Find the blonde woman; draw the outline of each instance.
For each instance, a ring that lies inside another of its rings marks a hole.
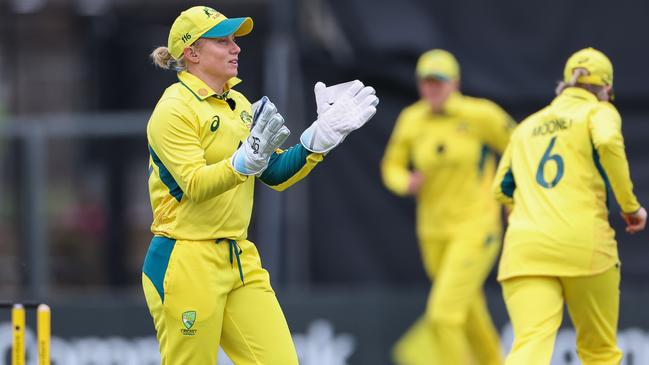
[[[622,354],[616,343],[619,298],[620,266],[614,232],[608,221],[609,192],[611,188],[621,208],[629,234],[644,230],[647,212],[639,204],[633,192],[621,129],[621,118],[612,103],[613,68],[609,59],[601,52],[592,48],[587,48],[574,53],[566,62],[563,81],[557,89],[557,96],[548,106],[525,119],[515,131],[499,166],[493,187],[498,199],[513,206],[505,239],[498,276],[514,332],[513,348],[505,361],[507,365],[547,365],[551,360],[555,338],[561,323],[565,303],[576,330],[577,350],[582,363],[589,365],[620,364]]]
[[[167,46],[156,49],[152,55],[155,64],[162,68],[178,71],[178,82],[167,88],[153,111],[147,129],[150,157],[149,189],[154,219],[151,229],[154,235],[143,265],[143,286],[147,304],[154,319],[163,365],[216,365],[219,344],[237,365],[289,365],[299,363],[286,321],[254,244],[247,237],[253,202],[254,182],[259,180],[276,190],[283,190],[303,178],[323,159],[323,155],[341,143],[347,134],[360,127],[374,115],[378,101],[373,88],[356,81],[333,88],[317,83],[315,89],[318,118],[301,136],[300,143],[286,150],[278,149],[289,134],[283,118],[266,96],[252,106],[245,96],[233,89],[238,82],[238,61],[241,51],[234,37],[247,35],[254,28],[251,18],[227,18],[212,8],[197,6],[182,12],[172,25]]]

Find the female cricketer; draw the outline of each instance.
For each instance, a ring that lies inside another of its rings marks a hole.
[[[434,283],[430,292],[425,314],[397,343],[393,353],[394,361],[400,365],[448,364],[461,365],[470,364],[499,365],[503,362],[498,335],[491,320],[481,288],[499,252],[501,240],[500,206],[489,192],[496,166],[494,153],[502,153],[507,145],[514,123],[507,113],[491,101],[462,95],[459,91],[459,66],[454,57],[447,51],[436,49],[424,53],[419,59],[416,70],[420,100],[404,109],[397,121],[382,162],[382,174],[385,185],[397,195],[415,195],[417,204],[417,233],[424,266],[429,277]]]
[[[237,365],[289,365],[298,363],[296,352],[284,317],[254,244],[246,238],[251,215],[255,179],[275,189],[282,190],[302,179],[323,159],[323,155],[338,145],[352,131],[360,127],[374,115],[378,101],[374,89],[356,81],[338,85],[335,94],[322,83],[316,83],[315,92],[318,114],[316,121],[301,134],[300,143],[286,150],[278,149],[289,133],[282,117],[266,96],[252,106],[244,95],[232,89],[237,83],[239,48],[234,37],[249,34],[254,26],[251,18],[227,18],[212,8],[197,6],[182,12],[171,26],[167,47],[159,47],[151,55],[156,66],[177,71],[178,82],[167,88],[152,113],[147,128],[150,157],[149,191],[154,218],[151,229],[154,235],[144,261],[142,279],[145,296],[157,333],[163,365],[215,365],[219,344]]]
[[[498,199],[513,206],[505,239],[498,277],[514,332],[513,347],[506,360],[506,365],[547,365],[551,360],[555,338],[561,323],[565,303],[576,330],[577,351],[582,362],[587,365],[619,364],[623,356],[616,343],[619,298],[620,266],[614,232],[608,221],[609,188],[613,192],[621,208],[629,234],[645,229],[646,213],[634,195],[621,130],[621,118],[612,103],[613,68],[609,59],[598,50],[587,48],[574,53],[567,61],[562,82],[557,89],[557,95],[550,105],[526,118],[515,131],[498,168],[493,188]]]

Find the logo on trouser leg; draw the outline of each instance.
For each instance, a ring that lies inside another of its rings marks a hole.
[[[181,314],[182,322],[185,327],[184,329],[181,329],[181,333],[186,336],[191,336],[195,335],[196,331],[196,329],[192,329],[193,326],[196,320],[196,311],[187,311]]]

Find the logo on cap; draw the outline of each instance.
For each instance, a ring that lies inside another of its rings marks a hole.
[[[213,9],[208,7],[205,7],[204,6],[203,11],[208,18],[217,18],[220,14],[220,13]]]

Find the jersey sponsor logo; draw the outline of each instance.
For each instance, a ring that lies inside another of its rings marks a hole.
[[[240,113],[240,117],[245,126],[249,129],[251,128],[252,124],[252,116],[245,110]]]
[[[534,128],[532,132],[532,137],[541,136],[552,134],[561,131],[569,129],[572,125],[572,120],[558,119],[553,119],[555,120],[546,121],[539,125]]]
[[[192,329],[196,320],[196,311],[185,311],[187,312],[183,312],[181,316],[182,322],[185,327],[184,329],[181,329],[181,333],[186,336],[191,336],[195,335],[196,331],[196,329]]]
[[[212,117],[212,121],[210,125],[210,128],[211,132],[214,132],[219,128],[220,124],[220,117],[217,115],[216,115]]]

